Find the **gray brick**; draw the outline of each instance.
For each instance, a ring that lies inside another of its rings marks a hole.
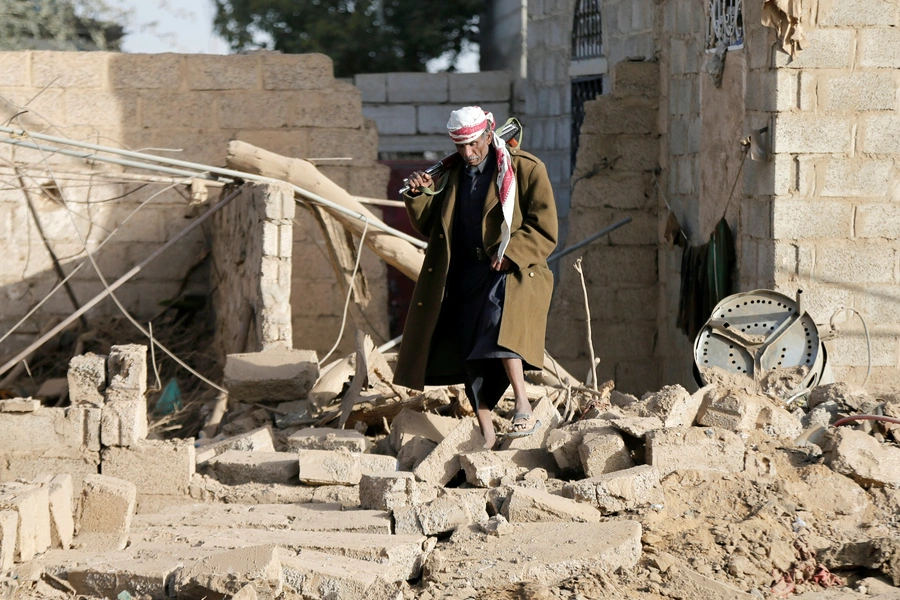
[[[893,160],[831,158],[825,165],[824,183],[820,195],[826,197],[883,197],[887,195],[893,180]]]
[[[388,73],[386,77],[387,91],[387,101],[392,103],[403,102],[421,103],[426,102],[440,103],[449,101],[449,92],[448,75],[444,73],[433,74],[423,73]]]
[[[891,110],[895,108],[896,84],[893,72],[860,72],[832,78],[825,83],[824,90],[823,108],[830,111],[837,110],[867,111],[878,110]]]
[[[449,74],[449,98],[451,103],[471,103],[476,104],[490,102],[501,102],[508,101],[511,96],[511,82],[510,73],[503,71],[489,71],[477,73],[455,73]]]
[[[872,115],[864,119],[864,130],[861,147],[863,152],[886,154],[900,153],[900,137],[896,133],[900,128],[900,116],[891,114],[887,115]]]
[[[380,134],[416,134],[416,107],[411,105],[364,105],[362,111],[364,117],[374,120]]]
[[[860,65],[865,68],[900,68],[900,32],[895,27],[862,29],[859,34],[859,47]]]
[[[851,68],[854,43],[854,32],[850,29],[819,29],[805,32],[807,40],[807,45],[801,53],[794,59],[784,52],[776,52],[776,66],[791,68],[819,68],[840,69]]]
[[[417,107],[417,127],[419,132],[425,134],[441,134],[446,135],[448,131],[446,127],[450,114],[453,109],[451,105],[447,104],[440,105],[422,105]]]
[[[818,278],[827,283],[886,283],[895,281],[894,272],[896,260],[896,250],[877,245],[865,244],[865,245],[819,247],[817,250],[815,273]]]
[[[375,74],[357,74],[354,78],[354,85],[360,90],[363,103],[382,103],[387,101],[387,75],[383,73]]]
[[[862,238],[883,238],[894,241],[900,239],[900,207],[895,204],[864,204],[857,209],[856,226],[856,236]],[[900,313],[896,319],[900,322]]]
[[[775,239],[798,239],[822,237],[831,237],[838,238],[850,236],[853,211],[852,205],[844,202],[796,200],[789,200],[779,199],[774,202],[773,213],[773,233]]]
[[[782,114],[776,123],[773,147],[776,153],[840,153],[849,152],[851,145],[851,120],[846,118],[830,116],[795,114]]]

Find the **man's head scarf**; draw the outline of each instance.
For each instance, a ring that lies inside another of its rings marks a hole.
[[[497,255],[498,259],[502,259],[510,240],[512,219],[516,193],[516,180],[512,166],[510,153],[505,142],[496,134],[494,116],[476,106],[468,106],[452,112],[447,125],[449,134],[454,144],[467,144],[476,140],[488,130],[491,134],[494,147],[496,151],[499,195],[504,220],[501,226],[501,241]]]

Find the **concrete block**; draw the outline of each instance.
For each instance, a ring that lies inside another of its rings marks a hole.
[[[662,477],[676,470],[706,470],[729,473],[743,471],[745,447],[743,440],[736,434],[730,431],[714,428],[690,427],[657,430],[648,434],[646,448],[647,463],[657,469]]]
[[[123,550],[127,544],[130,526],[134,514],[136,501],[136,489],[133,483],[119,479],[102,475],[94,475],[84,477],[77,522],[77,533],[73,546],[78,549],[97,552]]]
[[[557,409],[548,397],[543,397],[533,408],[533,414],[535,419],[541,421],[541,427],[533,434],[527,437],[507,439],[501,446],[501,450],[519,450],[539,448],[543,448],[546,444],[549,434],[558,427],[562,420]]]
[[[215,102],[220,93],[214,92],[202,92],[186,93],[174,91],[155,92],[157,91],[140,93],[141,112],[140,117],[140,126],[146,129],[155,130],[164,130],[173,128],[198,129],[217,129]],[[265,124],[260,122],[260,128],[264,128]]]
[[[657,469],[648,465],[641,465],[636,467],[570,483],[564,487],[564,494],[579,502],[586,502],[596,507],[605,514],[620,512],[637,508],[642,505],[662,501],[663,495],[660,486],[660,475]]]
[[[166,89],[177,90],[180,86],[183,72],[182,67],[184,60],[183,54],[146,54],[112,53],[108,56],[107,75],[109,84],[112,88],[129,90],[138,89]]]
[[[775,239],[799,239],[821,237],[849,237],[852,231],[853,207],[850,203],[838,202],[776,199],[773,203],[773,232]]]
[[[858,72],[852,74],[833,77],[824,82],[824,93],[820,101],[823,108],[828,111],[865,111],[894,110],[896,103],[896,94],[897,86],[892,72]]]
[[[285,587],[292,589],[299,595],[309,598],[332,598],[336,600],[386,600],[393,597],[389,592],[395,588],[383,579],[384,567],[370,562],[308,550],[301,550],[298,556],[281,556]]]
[[[900,214],[898,207],[892,204],[866,204],[857,207],[855,228],[857,237],[862,238],[881,238],[889,240],[897,239],[900,235],[897,225],[897,219]]]
[[[175,578],[174,589],[179,599],[192,600],[201,600],[211,598],[226,598],[239,592],[250,583],[256,591],[260,599],[273,600],[282,594],[284,580],[279,547],[271,545],[241,548],[220,553],[201,560],[179,572]]]
[[[502,514],[511,523],[558,522],[600,522],[602,514],[593,507],[556,495],[540,490],[517,487],[512,490],[502,509]]]
[[[334,450],[343,448],[351,452],[361,453],[366,451],[369,446],[368,439],[358,431],[350,429],[316,428],[311,427],[300,430],[288,437],[287,446],[291,451],[310,450]]]
[[[18,516],[18,527],[15,550],[16,562],[28,562],[36,555],[46,552],[51,547],[51,529],[48,490],[38,485],[33,485],[16,482],[0,484],[0,511],[14,511]]]
[[[761,397],[726,388],[714,388],[708,391],[697,417],[697,423],[704,426],[715,427],[732,431],[747,431],[756,429],[758,420],[762,410],[769,405],[768,401]]]
[[[769,405],[763,408],[759,415],[757,423],[757,427],[766,431],[769,435],[778,439],[795,440],[803,431],[803,426],[798,418],[781,407]]]
[[[608,433],[588,433],[584,435],[582,442],[578,448],[583,468],[587,477],[594,477],[611,472],[629,468],[635,466],[629,450],[625,445],[621,436],[617,431]]]
[[[468,504],[451,495],[444,495],[426,504],[415,507],[417,517],[423,533],[430,536],[449,533],[459,528],[479,521],[479,516],[483,516],[483,520],[487,520],[487,515],[482,508],[483,515],[473,513]]]
[[[196,464],[201,465],[218,455],[230,450],[245,451],[275,452],[270,426],[265,426],[239,435],[230,437],[220,441],[196,448]]]
[[[692,425],[702,402],[704,393],[691,394],[680,385],[665,386],[659,391],[653,394],[648,398],[645,406],[646,416],[656,416],[661,419],[664,427],[688,427]]]
[[[409,500],[410,490],[416,483],[414,476],[410,473],[398,472],[383,474],[362,474],[359,482],[360,500],[360,505],[363,509],[380,510],[392,510],[393,508],[410,504]]]
[[[422,526],[419,521],[417,507],[410,505],[399,506],[392,509],[392,519],[394,523],[394,535],[424,535]]]
[[[387,101],[393,103],[446,103],[449,99],[449,89],[448,74],[444,73],[431,74],[427,73],[386,73]]]
[[[416,107],[411,105],[369,105],[362,108],[363,117],[374,120],[380,134],[416,134]]]
[[[262,80],[263,88],[267,90],[309,90],[326,88],[334,83],[333,72],[333,62],[327,55],[315,53],[303,54],[281,54],[267,53],[262,55],[261,60]]]
[[[73,483],[72,476],[68,474],[61,474],[55,476],[45,475],[35,479],[34,483],[47,489],[49,506],[51,547],[65,550],[69,549],[72,543],[74,532],[73,505]]]
[[[299,461],[299,478],[302,483],[309,485],[355,485],[359,484],[362,474],[360,466],[360,454],[350,452],[344,449],[330,451],[324,450],[299,450],[294,454],[295,462]]]
[[[122,401],[143,400],[147,389],[147,377],[148,371],[147,358],[148,348],[142,344],[112,346],[107,361],[108,384],[106,402]]]
[[[453,104],[473,104],[478,105],[489,102],[504,102],[510,100],[512,93],[511,75],[505,71],[486,71],[475,73],[452,73],[448,74],[449,82],[449,101]]]
[[[854,31],[850,29],[840,29],[823,28],[803,32],[807,39],[807,44],[799,55],[792,59],[788,54],[779,51],[775,53],[775,66],[779,68],[814,69],[849,69],[852,65],[852,60],[854,48]]]
[[[612,70],[613,86],[612,92],[615,97],[638,96],[657,97],[659,93],[659,64],[654,62],[623,61],[615,65]]]
[[[496,487],[500,485],[509,485],[514,482],[529,469],[514,463],[513,458],[514,453],[509,451],[496,452],[475,452],[463,454],[459,457],[461,466],[466,474],[466,480],[471,484],[477,487],[487,488]]]
[[[265,352],[227,355],[224,376],[225,387],[229,390],[230,397],[235,400],[245,402],[272,401],[288,401],[305,399],[308,393],[318,376],[318,368],[315,352],[308,350],[274,350]]]
[[[882,159],[845,159],[831,156],[828,160],[825,170],[824,184],[819,195],[825,197],[884,197],[890,187],[892,180],[893,161]]]
[[[881,443],[866,432],[842,428],[830,430],[823,445],[825,461],[835,472],[845,475],[862,485],[887,486],[897,487],[900,483],[900,449]]]
[[[773,152],[778,153],[811,153],[840,154],[849,152],[852,144],[851,128],[852,124],[850,118],[836,116],[810,115],[803,113],[780,114],[773,137]]]
[[[190,553],[153,551],[140,560],[128,559],[109,560],[97,559],[73,565],[67,569],[67,580],[78,594],[90,597],[117,598],[124,591],[135,597],[151,598],[155,599],[168,598],[174,573],[183,567],[186,562],[190,562],[206,555],[208,551],[197,556],[195,551]]]
[[[0,64],[0,87],[27,87],[31,85],[30,67],[31,57],[29,53],[23,52],[4,52]]]
[[[136,123],[138,118],[138,95],[133,92],[77,91],[67,90],[65,97],[65,116],[66,122],[73,126],[83,126],[89,124],[98,128],[104,128],[117,130],[125,124]]]
[[[437,447],[437,443],[423,437],[418,436],[414,436],[402,446],[397,455],[398,469],[404,471],[414,471],[429,454]]]
[[[290,452],[274,452],[229,450],[209,460],[206,464],[211,475],[221,482],[227,485],[239,485],[247,483],[296,483],[299,470],[296,453]]]
[[[133,482],[141,494],[168,495],[187,495],[192,477],[195,471],[195,451],[193,438],[168,440],[143,440],[131,447],[116,447],[104,449],[101,454],[101,474]]]
[[[551,431],[547,439],[546,449],[552,453],[556,462],[560,469],[581,469],[581,461],[579,449],[585,435],[590,432],[599,433],[611,433],[615,432],[609,421],[597,419],[585,419]]]
[[[860,65],[864,68],[888,68],[895,69],[900,67],[900,34],[894,26],[892,13],[886,10],[881,12],[881,18],[890,20],[889,27],[881,27],[861,28],[859,32],[859,47]],[[856,2],[851,1],[846,3],[848,8],[852,7]],[[834,2],[843,7],[845,3]]]
[[[378,454],[359,454],[360,472],[364,474],[372,475],[394,473],[398,472],[398,461],[396,457]]]
[[[146,402],[142,396],[140,399],[130,400],[120,399],[108,402],[102,410],[100,438],[103,446],[133,446],[146,438],[148,429]],[[122,390],[113,393],[117,396]],[[111,391],[107,391],[108,399]]]
[[[861,150],[866,153],[887,154],[893,154],[900,153],[900,140],[893,136],[888,128],[900,126],[900,117],[892,114],[878,114],[864,117]]]
[[[622,432],[627,434],[632,437],[640,439],[644,439],[647,433],[664,427],[663,422],[657,417],[626,417],[628,418],[617,419],[610,422],[613,427]]]
[[[16,547],[18,535],[18,528],[19,516],[17,511],[13,510],[0,510],[0,570],[5,572],[13,568],[14,562],[16,555]]]
[[[895,250],[888,248],[883,248],[872,244],[863,246],[821,246],[817,248],[816,257],[816,275],[823,283],[894,283]]]
[[[382,73],[367,73],[365,74],[356,74],[354,77],[354,85],[360,90],[363,103],[383,103],[387,101],[387,91],[386,74]]]
[[[467,452],[471,452],[483,447],[485,441],[474,418],[470,417],[462,420],[413,471],[417,479],[440,485],[445,485],[456,475],[461,468],[459,455]]]
[[[35,411],[28,413],[18,413],[0,412],[0,428],[4,433],[0,441],[0,450],[5,453],[30,452],[39,455],[55,456],[67,451],[99,450],[100,409],[74,407],[66,408],[54,408],[42,407]]]
[[[609,135],[651,135],[656,133],[657,127],[657,107],[655,103],[642,98],[614,98],[610,96],[600,96],[596,100],[585,102],[585,120],[580,134]]]
[[[244,56],[236,55],[187,55],[185,65],[186,80],[188,88],[192,90],[231,90],[235,89],[244,90],[258,89],[260,78],[259,74],[260,58],[257,54]]]
[[[449,433],[459,425],[459,420],[452,417],[448,417],[406,409],[402,409],[391,422],[391,430],[389,438],[393,449],[399,452],[408,441],[415,437],[420,437],[439,444]]]
[[[12,398],[14,399],[0,400],[0,412],[11,413],[32,413],[40,409],[42,405],[40,400],[31,398]]]
[[[100,407],[104,404],[105,398],[104,393],[106,385],[106,356],[87,353],[87,354],[73,357],[70,361],[67,374],[70,402],[75,406],[84,405]]]
[[[32,85],[41,88],[50,86],[67,89],[76,88],[98,88],[102,87],[108,57],[110,53],[98,52],[84,55],[68,52],[59,52],[43,51],[41,52],[31,52]]]

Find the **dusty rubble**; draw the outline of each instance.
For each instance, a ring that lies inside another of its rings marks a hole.
[[[68,403],[54,407],[31,398],[1,400],[0,527],[0,598],[327,598],[331,599],[596,598],[900,598],[900,455],[895,424],[872,420],[833,427],[838,418],[863,411],[888,416],[900,413],[900,396],[873,396],[843,383],[817,387],[791,411],[776,397],[721,383],[691,393],[676,384],[639,399],[606,387],[587,389],[565,372],[534,374],[528,391],[544,427],[533,437],[505,441],[498,451],[487,451],[464,392],[456,386],[415,393],[389,384],[392,356],[363,345],[370,354],[336,361],[331,373],[306,351],[230,355],[223,375],[231,398],[218,436],[166,440],[147,426],[147,347],[129,344],[73,358],[68,370]],[[363,371],[367,385],[350,385]],[[501,404],[497,425],[507,426]]]

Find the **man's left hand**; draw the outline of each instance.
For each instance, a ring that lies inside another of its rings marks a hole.
[[[504,256],[501,260],[495,255],[491,261],[491,269],[500,272],[504,272],[510,270],[512,267],[512,261]]]

